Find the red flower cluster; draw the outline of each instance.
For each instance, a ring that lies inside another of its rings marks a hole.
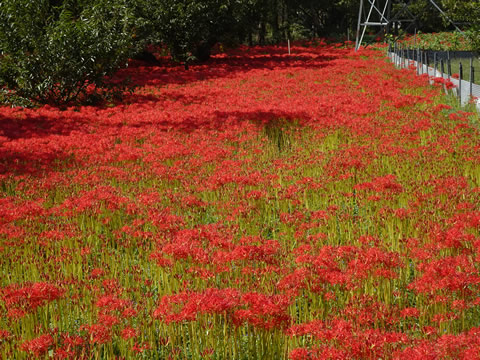
[[[62,297],[65,292],[54,285],[47,283],[40,282],[21,287],[17,285],[10,285],[0,290],[0,295],[7,310],[8,315],[14,317],[20,317],[29,312],[33,312],[37,308]]]
[[[189,71],[160,57],[161,66],[145,66],[138,61],[116,75],[118,79],[130,77],[138,88],[118,103],[60,109],[47,106],[34,109],[0,108],[0,266],[3,275],[0,287],[0,358],[47,357],[62,359],[120,358],[199,359],[206,358],[325,359],[476,359],[479,351],[480,233],[480,155],[478,118],[443,103],[441,91],[413,73],[396,69],[376,50],[353,51],[352,47],[318,40],[292,46],[290,55],[285,47],[244,47],[215,55],[208,63],[192,65]]]

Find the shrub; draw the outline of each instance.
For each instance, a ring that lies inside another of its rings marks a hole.
[[[29,102],[52,103],[68,103],[74,101],[88,101],[112,93],[112,84],[107,80],[120,66],[124,66],[132,50],[132,23],[129,8],[123,0],[50,1],[46,0],[6,0],[0,2],[0,100],[4,102],[25,104]]]
[[[144,13],[146,8],[150,10],[145,16],[156,37],[150,42],[156,42],[167,46],[173,59],[184,63],[188,68],[188,62],[195,60],[204,61],[209,58],[211,49],[217,42],[236,42],[238,34],[241,30],[240,26],[245,16],[245,12],[248,7],[244,2],[229,0],[213,0],[209,1],[185,0],[180,1],[174,0],[153,0],[149,1],[139,0]]]

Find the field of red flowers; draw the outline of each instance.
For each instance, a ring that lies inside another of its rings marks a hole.
[[[217,55],[208,64],[192,66],[188,72],[167,62],[161,67],[147,67],[138,62],[117,76],[130,76],[139,87],[120,103],[97,107],[0,109],[0,359],[60,358],[64,359],[480,359],[480,142],[478,117],[445,104],[440,88],[430,87],[425,77],[416,77],[413,71],[395,69],[377,49],[355,52],[349,48],[321,43],[294,46],[290,56],[284,47],[244,48]]]

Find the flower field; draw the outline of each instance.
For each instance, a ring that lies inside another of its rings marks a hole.
[[[446,104],[440,87],[431,87],[424,75],[417,77],[413,71],[395,69],[381,51],[370,49],[355,53],[351,48],[321,43],[293,46],[291,55],[282,47],[244,48],[216,55],[207,65],[193,65],[188,71],[167,62],[162,67],[147,67],[138,62],[118,74],[119,78],[130,76],[139,87],[118,104],[95,107],[0,108],[0,358],[5,359],[379,359],[480,359],[480,141],[478,116]]]

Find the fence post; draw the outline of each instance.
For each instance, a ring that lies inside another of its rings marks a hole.
[[[471,73],[471,80],[472,84],[475,83],[475,69],[472,64]],[[473,85],[472,86],[473,88]]]
[[[397,67],[400,67],[401,51],[401,45],[399,45],[397,51],[397,64],[396,62]]]
[[[404,49],[402,46],[400,61],[401,59],[401,68],[404,68]]]
[[[435,51],[434,56],[434,70],[433,77],[437,77],[437,54]]]
[[[470,58],[470,88],[469,90],[470,96],[471,99],[473,95],[473,89],[474,75],[473,58],[474,57]]]
[[[443,80],[444,78],[445,69],[444,66],[444,60],[442,57],[440,60],[440,66],[441,76]],[[443,87],[446,94],[448,94],[448,91],[445,83],[443,81]]]
[[[418,46],[416,53],[416,65],[417,75],[420,75],[420,65],[421,61],[420,56],[420,49]]]
[[[396,57],[397,49],[397,45],[395,41],[394,46],[393,53],[393,57],[392,59],[395,66],[396,66],[396,62],[397,56]]]
[[[401,68],[401,59],[402,47],[400,44],[397,51],[397,67]]]
[[[461,95],[462,93],[462,87],[463,71],[463,67],[461,61],[459,64],[459,79],[458,94],[460,102],[461,105],[462,99]]]
[[[400,50],[400,46],[398,45],[397,45],[396,53],[395,64],[398,69],[399,66]]]
[[[447,59],[447,69],[448,77],[449,81],[450,81],[452,73],[451,68],[451,61],[449,57]]]
[[[422,73],[425,74],[425,69],[426,67],[426,71],[428,75],[427,57],[427,55],[425,51],[426,50],[422,50],[423,55],[422,66]]]
[[[420,66],[421,66],[420,70],[420,74],[423,74],[423,53],[420,49],[419,47],[418,51],[419,51]]]
[[[395,67],[397,67],[398,59],[398,49],[397,42],[395,42],[394,45],[394,63]]]
[[[427,74],[428,76],[430,75],[429,72],[429,64],[428,49],[425,53],[426,61]]]

